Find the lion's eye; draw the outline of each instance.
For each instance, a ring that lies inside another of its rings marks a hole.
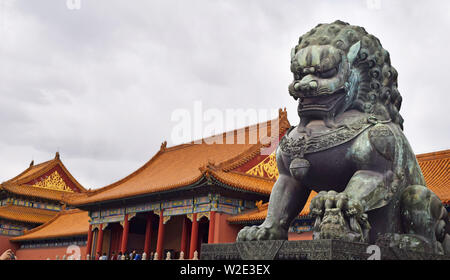
[[[337,72],[337,68],[336,67],[329,70],[323,72],[319,72],[317,73],[319,77],[324,78],[330,78],[334,76]]]
[[[296,80],[300,80],[301,78],[301,76],[297,73],[294,74],[294,79]]]

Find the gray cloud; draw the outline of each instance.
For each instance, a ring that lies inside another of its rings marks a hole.
[[[339,19],[362,27],[379,38],[391,55],[392,63],[399,73],[399,88],[404,100],[401,112],[405,120],[405,131],[416,154],[449,148],[450,135],[446,110],[449,104],[446,84],[450,60],[446,54],[450,21],[447,15],[450,4],[444,1],[379,1],[381,9],[371,9],[365,1],[263,1],[259,0],[237,1],[178,0],[160,1],[81,1],[81,10],[68,10],[64,1],[43,1],[1,0],[0,15],[0,124],[0,180],[7,180],[28,166],[29,160],[41,161],[48,160],[58,148],[63,160],[76,178],[88,188],[98,188],[121,178],[138,168],[158,150],[161,142],[170,138],[172,128],[171,115],[176,108],[192,109],[194,100],[202,100],[204,109],[215,108],[222,110],[233,108],[269,109],[287,107],[290,123],[297,124],[296,103],[288,95],[287,88],[292,76],[289,70],[289,54],[299,37],[319,23]]]

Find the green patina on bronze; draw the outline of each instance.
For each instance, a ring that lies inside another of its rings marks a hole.
[[[315,218],[313,239],[337,239],[356,242],[377,243],[387,246],[397,247],[440,254],[450,254],[450,242],[448,214],[437,196],[427,188],[417,160],[403,132],[403,119],[399,113],[402,98],[397,88],[397,71],[392,67],[389,55],[376,37],[366,32],[362,27],[350,25],[341,21],[328,24],[320,24],[300,38],[298,44],[291,52],[291,70],[295,78],[289,87],[289,94],[298,102],[299,125],[290,129],[281,141],[277,151],[277,164],[280,175],[272,190],[266,219],[261,226],[246,227],[238,233],[237,241],[287,239],[288,227],[304,206],[311,191],[317,191],[318,195],[311,202],[311,213]]]

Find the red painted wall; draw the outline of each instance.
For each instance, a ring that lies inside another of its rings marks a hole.
[[[243,225],[233,225],[229,224],[226,220],[230,215],[221,213],[216,213],[216,222],[214,234],[214,243],[231,243],[235,242],[238,233],[243,227]],[[288,233],[288,240],[313,240],[312,231],[311,232],[295,233]]]
[[[288,240],[312,240],[313,238],[313,233],[311,230],[310,232],[296,233],[292,233],[292,232],[288,234]]]
[[[56,256],[59,256],[60,261],[65,254],[67,256],[73,253],[67,251],[67,247],[51,247],[49,248],[44,248],[24,249],[20,249],[16,251],[16,257],[20,260],[45,260],[48,258],[55,261]],[[84,260],[86,256],[86,246],[80,246],[81,255],[81,259]]]
[[[18,245],[14,243],[9,241],[9,240],[11,237],[12,236],[8,236],[0,235],[0,254],[1,254],[8,249],[12,249],[14,253],[18,248]]]
[[[216,217],[214,235],[214,243],[230,243],[235,242],[238,232],[244,227],[240,225],[233,225],[229,224],[226,220],[231,215],[222,213],[216,213]]]

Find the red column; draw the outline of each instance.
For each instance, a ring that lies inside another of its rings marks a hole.
[[[158,253],[158,257],[160,260],[164,259],[164,256],[162,256],[163,252],[164,233],[164,226],[165,226],[163,222],[163,210],[161,210],[159,218],[158,238],[157,243],[157,247],[156,252]]]
[[[127,250],[127,245],[128,237],[129,227],[128,214],[125,214],[123,226],[122,237],[121,247],[121,251],[124,255]]]
[[[198,237],[198,228],[197,213],[194,213],[193,216],[192,227],[191,231],[190,250],[189,255],[189,259],[192,259],[194,255],[194,253],[197,249]]]
[[[214,237],[215,221],[215,217],[216,211],[211,211],[210,214],[209,228],[208,239],[208,243],[210,244],[214,243]]]
[[[102,251],[103,235],[103,224],[100,224],[98,233],[97,244],[97,250],[96,250],[99,256],[102,256]]]
[[[185,256],[187,254],[186,250],[187,240],[187,235],[188,231],[187,227],[188,225],[188,221],[186,217],[183,218],[182,230],[181,243],[180,247],[180,251],[184,252]]]
[[[92,250],[92,239],[93,235],[92,226],[93,225],[89,224],[88,234],[87,241],[86,250],[86,254],[89,254],[91,258]]]
[[[145,237],[144,250],[145,254],[146,253],[148,259],[150,257],[149,252],[151,240],[152,230],[152,214],[150,213],[148,213],[146,225]]]

